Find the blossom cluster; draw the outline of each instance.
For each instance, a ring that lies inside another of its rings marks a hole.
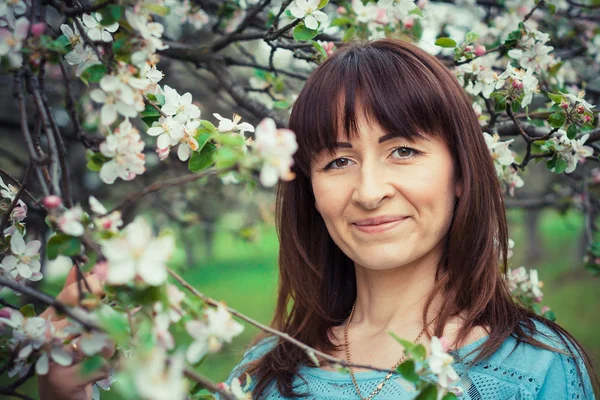
[[[593,155],[593,149],[585,144],[591,134],[587,133],[578,138],[569,139],[567,133],[560,128],[555,135],[547,141],[540,147],[544,150],[552,151],[558,159],[563,161],[563,164],[556,163],[551,169],[551,171],[559,173],[563,171],[568,174],[575,170],[579,162],[585,161],[586,157],[589,157]]]
[[[543,282],[539,281],[537,270],[533,269],[528,270],[522,266],[516,269],[509,269],[506,279],[509,289],[514,296],[520,299],[523,298],[532,300],[536,303],[540,303],[543,298],[543,294],[541,290],[543,286]]]
[[[31,363],[35,361],[35,370],[38,375],[44,375],[48,373],[50,360],[62,366],[69,366],[73,361],[72,354],[63,349],[63,343],[67,336],[65,332],[58,331],[50,321],[36,316],[27,317],[17,310],[3,309],[3,315],[0,319],[0,327],[6,326],[12,329],[12,336],[9,342],[9,348],[18,354],[12,367],[8,372],[9,376],[24,376],[30,368]]]
[[[0,176],[0,215],[7,213],[14,202],[14,207],[11,211],[8,219],[9,225],[3,230],[3,235],[10,238],[7,248],[0,248],[5,255],[0,261],[0,276],[20,284],[25,285],[27,281],[39,281],[43,277],[41,270],[40,256],[39,251],[42,243],[39,240],[25,241],[26,229],[24,219],[26,218],[28,210],[27,205],[20,199],[16,200],[18,189],[12,185],[5,183]]]
[[[514,190],[523,186],[524,182],[518,174],[516,169],[512,166],[515,161],[513,153],[509,146],[514,140],[501,141],[499,135],[491,135],[485,131],[484,134],[485,141],[492,156],[497,175],[505,188],[507,188],[511,196],[514,196]]]

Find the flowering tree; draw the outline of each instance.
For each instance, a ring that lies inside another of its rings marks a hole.
[[[119,355],[113,366],[118,388],[126,397],[150,399],[205,398],[219,391],[224,398],[250,399],[247,385],[214,383],[190,369],[244,330],[236,317],[302,347],[317,365],[323,360],[350,366],[276,331],[197,291],[166,265],[177,243],[168,231],[155,235],[146,220],[139,216],[125,226],[121,213],[145,196],[214,176],[224,184],[246,184],[250,190],[256,181],[267,187],[295,178],[290,170],[297,146],[294,133],[286,128],[286,116],[304,79],[343,42],[389,36],[406,38],[438,56],[455,74],[470,96],[510,205],[528,208],[567,203],[585,214],[588,253],[584,261],[591,272],[600,273],[600,249],[596,223],[600,200],[592,195],[600,183],[598,163],[600,132],[595,126],[595,105],[600,92],[586,87],[600,66],[597,4],[571,0],[527,1],[460,0],[454,3],[422,0],[337,1],[317,0],[102,0],[96,1],[0,0],[0,52],[2,73],[11,77],[22,142],[29,157],[19,180],[0,169],[0,253],[0,285],[53,307],[47,313],[36,316],[31,305],[19,308],[2,299],[0,350],[8,356],[0,371],[18,378],[0,393],[25,398],[17,389],[32,376],[47,374],[50,360],[65,367],[75,362],[71,344],[84,354],[83,369],[89,373],[102,367],[100,352],[110,340],[116,343]],[[73,138],[86,153],[86,168],[95,172],[104,184],[144,179],[151,157],[167,162],[180,175],[157,181],[127,195],[110,211],[91,195],[82,204],[74,202],[71,176],[84,165],[73,165],[65,140]],[[419,399],[454,398],[456,378],[445,338],[432,338],[432,354],[426,358],[425,348],[399,339],[409,357],[397,370],[420,389]],[[204,115],[189,92],[163,84],[160,58],[186,62],[202,72],[201,78],[217,84],[243,113]],[[29,286],[42,278],[41,249],[47,258],[71,257],[80,302],[71,307]],[[548,171],[563,183],[540,198],[513,198],[524,182],[520,175],[533,160],[545,162]],[[537,272],[520,267],[506,276],[516,299],[552,319],[551,311],[539,307],[542,297]],[[52,233],[43,243],[28,236],[28,212],[41,213]],[[47,79],[61,80],[68,123],[59,123],[56,110],[63,100],[48,94]],[[193,339],[187,349],[174,343],[173,329],[182,327]],[[110,384],[110,378],[94,384],[95,396]],[[93,295],[95,285],[101,286],[102,297]],[[462,21],[452,15],[466,15]],[[76,89],[86,95],[74,96]]]

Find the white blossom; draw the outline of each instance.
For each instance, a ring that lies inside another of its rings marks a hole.
[[[313,30],[317,30],[319,26],[319,23],[323,23],[328,20],[328,16],[317,8],[321,0],[295,0],[288,8],[292,15],[297,18],[303,19],[306,27]]]
[[[15,363],[16,361],[16,367],[9,375],[25,371],[29,368],[28,363],[28,357],[34,353],[39,356],[35,365],[35,370],[38,375],[44,375],[48,373],[50,360],[62,366],[70,366],[73,360],[71,354],[63,349],[63,343],[65,336],[61,331],[57,332],[52,323],[40,317],[24,317],[18,310],[12,310],[9,318],[0,318],[0,324],[4,324],[12,328],[12,337],[9,343],[9,347],[14,350],[19,349]]]
[[[288,180],[293,179],[293,174],[290,169],[293,164],[292,156],[298,148],[295,135],[290,129],[277,129],[274,120],[266,117],[257,127],[255,135],[255,140],[253,148],[257,154],[263,161],[263,163],[260,174],[260,181],[265,186],[272,186],[276,184],[279,179]]]
[[[445,339],[433,336],[431,340],[431,354],[427,361],[432,372],[436,375],[438,380],[437,382],[440,388],[444,390],[449,390],[453,384],[459,380],[459,376],[451,365],[454,361],[453,357],[447,353],[447,345],[445,345]],[[441,398],[440,394],[438,390],[438,398]]]
[[[108,231],[116,233],[123,224],[121,213],[119,210],[113,212],[108,215],[102,217],[98,217],[94,218],[94,223],[98,230],[103,230]],[[93,196],[89,196],[89,201],[90,207],[93,212],[99,216],[104,215],[108,212],[106,208]]]
[[[57,221],[58,228],[65,234],[77,237],[83,235],[85,229],[81,222],[83,215],[83,211],[80,206],[76,206],[72,208],[65,210],[60,216]]]
[[[196,139],[195,140],[196,131],[200,124],[200,120],[195,119],[193,120],[189,120],[184,126],[184,136],[180,139],[180,143],[178,149],[178,157],[181,161],[185,161],[189,158],[191,151],[196,151],[200,147]]]
[[[10,247],[12,254],[4,257],[1,262],[0,267],[13,276],[13,278],[17,278],[17,275],[25,279],[33,281],[37,281],[42,278],[39,250],[41,246],[40,240],[35,240],[25,243],[23,236],[18,230],[13,233],[10,242]]]
[[[4,0],[0,2],[0,19],[5,18],[9,26],[14,26],[16,19],[16,15],[24,14],[27,8],[25,1],[21,0]]]
[[[162,400],[166,399],[179,400],[186,399],[188,394],[186,381],[183,374],[185,366],[183,353],[177,353],[171,357],[169,365],[167,363],[168,355],[162,347],[155,347],[149,355],[138,361],[134,373],[134,380],[137,391],[141,399],[152,400]]]
[[[192,104],[192,95],[188,92],[182,95],[179,95],[176,90],[166,85],[163,88],[165,95],[165,103],[160,109],[168,116],[174,116],[174,119],[184,124],[188,119],[199,118],[201,113],[198,107]]]
[[[105,156],[111,158],[111,160],[103,164],[100,171],[100,177],[102,181],[108,184],[112,184],[118,178],[128,181],[145,172],[145,155],[143,154],[144,144],[137,129],[133,127],[129,120],[125,118],[113,134],[108,136],[105,141],[100,146],[101,153]],[[111,221],[118,223],[117,215]]]
[[[76,46],[84,41],[78,28],[78,26],[79,25],[75,24],[72,29],[68,24],[61,24],[60,28],[63,34],[69,39],[71,46],[75,47]],[[78,19],[80,23],[82,21]]]
[[[542,302],[543,294],[541,290],[543,286],[543,282],[539,281],[538,272],[534,269],[529,270],[522,266],[513,270],[509,268],[506,278],[508,288],[515,297],[523,297],[531,299],[537,303]]]
[[[0,28],[0,56],[7,56],[11,67],[14,68],[19,68],[22,64],[23,58],[21,52],[23,41],[26,38],[30,23],[25,17],[20,17],[15,23],[14,32],[6,28]]]
[[[18,188],[10,184],[5,184],[5,183],[0,176],[0,196],[8,199],[12,202],[16,196],[17,192],[18,192]]]
[[[217,128],[220,132],[224,133],[231,132],[237,132],[243,136],[245,132],[254,132],[254,127],[250,124],[246,122],[240,123],[241,119],[241,116],[237,114],[233,114],[233,119],[228,119],[223,117],[217,113],[213,113],[213,116],[219,120],[219,124]]]
[[[181,122],[177,121],[171,116],[166,116],[168,117],[161,116],[158,121],[154,122],[152,127],[148,129],[147,133],[152,136],[158,136],[157,141],[157,147],[160,149],[165,149],[175,145],[184,137],[184,128]]]
[[[123,236],[102,242],[103,252],[107,259],[108,265],[108,271],[107,282],[116,285],[121,285],[133,282],[137,277],[149,285],[156,286],[162,285],[167,280],[167,269],[165,263],[170,258],[175,246],[173,237],[169,235],[154,237],[150,226],[142,217],[138,217],[122,230]]]
[[[483,132],[486,144],[492,156],[496,170],[497,175],[500,176],[503,174],[504,166],[510,166],[515,160],[512,152],[509,147],[510,143],[514,142],[514,138],[506,141],[500,141],[500,136],[497,134],[493,135],[493,136],[486,132]]]
[[[400,21],[406,18],[413,9],[417,8],[417,6],[413,0],[379,0],[377,4],[379,7],[385,9],[392,20]]]
[[[65,55],[65,60],[68,64],[77,66],[76,71],[76,76],[79,77],[85,70],[91,66],[101,63],[96,54],[94,50],[90,47],[81,42],[76,45],[75,46],[72,51]]]
[[[87,34],[90,39],[94,41],[98,41],[111,42],[113,39],[111,33],[114,33],[119,27],[118,21],[107,26],[101,25],[102,18],[101,13],[93,13],[92,15],[88,14],[83,14],[82,18],[84,24],[88,29]]]
[[[578,139],[569,139],[565,131],[561,129],[559,129],[556,134],[543,145],[542,144],[542,149],[556,152],[561,158],[567,162],[565,173],[569,174],[575,170],[579,162],[583,162],[585,158],[593,155],[593,148],[589,146],[584,145],[589,137],[589,133],[585,134]]]
[[[204,311],[205,320],[201,321],[195,320],[187,321],[185,325],[186,330],[194,340],[188,348],[186,355],[188,362],[196,364],[206,353],[213,353],[219,351],[224,343],[231,343],[232,338],[242,333],[244,327],[240,324],[232,319],[232,316],[224,305],[219,304],[216,309],[210,308]]]

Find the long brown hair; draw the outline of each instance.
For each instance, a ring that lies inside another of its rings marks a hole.
[[[326,352],[338,350],[328,337],[328,329],[341,323],[349,316],[356,294],[354,263],[333,242],[315,205],[310,178],[310,162],[320,150],[333,151],[340,126],[347,137],[356,135],[357,98],[361,100],[359,109],[386,131],[410,140],[424,132],[441,138],[450,148],[463,189],[455,207],[452,223],[447,236],[444,256],[438,269],[436,282],[423,311],[424,327],[428,308],[436,294],[442,292],[445,298],[432,334],[441,337],[446,321],[462,312],[466,317],[457,337],[457,343],[463,342],[475,326],[491,327],[488,339],[479,349],[475,362],[492,355],[511,334],[520,341],[544,348],[550,348],[534,338],[534,320],[541,321],[576,345],[577,351],[582,354],[597,392],[597,380],[588,357],[575,339],[559,326],[538,316],[514,302],[503,277],[507,269],[508,230],[501,188],[477,119],[467,96],[452,73],[438,59],[415,46],[398,40],[384,39],[371,42],[350,44],[336,52],[313,72],[296,100],[290,118],[289,127],[296,133],[299,147],[294,157],[296,178],[292,181],[280,183],[277,193],[277,227],[280,244],[279,262],[280,274],[277,303],[272,326],[298,340]],[[304,351],[280,339],[276,346],[262,357],[245,367],[255,383],[253,396],[258,399],[273,380],[284,397],[306,396],[293,390],[293,379],[301,365],[311,363]],[[254,344],[263,338],[264,334],[255,339]]]

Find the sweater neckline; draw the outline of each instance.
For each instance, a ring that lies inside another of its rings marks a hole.
[[[301,365],[298,372],[317,378],[340,381],[352,381],[349,373],[327,370],[315,367],[310,367],[306,365]],[[459,357],[463,357],[467,355],[487,341],[489,334],[483,337],[452,351],[448,352],[456,359]],[[369,380],[384,377],[388,372],[380,371],[359,371],[354,374],[357,381],[362,380]]]

